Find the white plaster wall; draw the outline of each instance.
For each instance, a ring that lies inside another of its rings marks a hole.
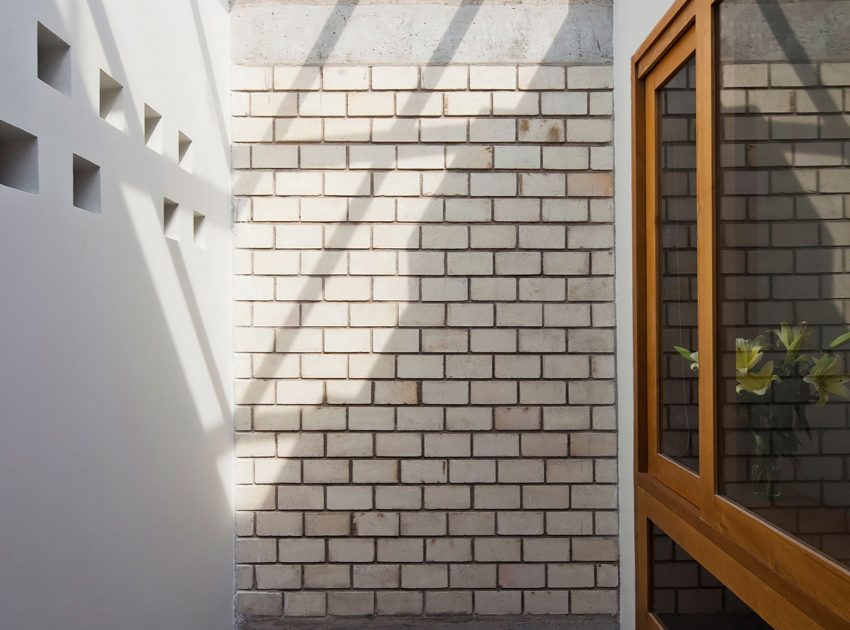
[[[614,4],[614,53],[615,239],[616,270],[615,281],[617,317],[617,379],[620,474],[620,488],[621,592],[621,629],[628,630],[634,628],[635,611],[634,508],[634,415],[632,310],[632,203],[631,110],[632,106],[631,85],[631,57],[664,14],[673,5],[673,0],[616,0]]]
[[[232,628],[231,388],[230,345],[230,184],[228,157],[229,20],[225,0],[33,0],[0,4],[0,119],[39,137],[40,190],[38,195],[0,186],[0,574],[0,627],[40,630],[172,628],[210,630]],[[72,91],[69,98],[36,78],[36,25],[38,20],[72,46]],[[101,166],[102,214],[91,214],[72,206],[71,167],[74,152]],[[119,131],[97,116],[99,69],[122,81],[129,115],[128,131]],[[144,146],[142,121],[145,101],[162,114],[167,153],[159,155]],[[181,204],[181,242],[165,240],[160,220],[163,196]],[[190,174],[176,165],[178,128],[193,140],[194,172]],[[206,215],[208,244],[201,250],[190,241],[192,211]]]

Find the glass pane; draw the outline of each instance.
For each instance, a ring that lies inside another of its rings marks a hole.
[[[850,567],[850,407],[846,386],[850,344],[839,342],[850,326],[850,162],[850,70],[850,2],[814,0],[760,2],[726,0],[719,5],[721,75],[720,220],[720,265],[721,491],[730,498]]]
[[[661,530],[652,524],[652,600],[651,609],[669,630],[770,630],[770,626]]]
[[[659,147],[660,279],[661,371],[661,453],[694,471],[699,469],[697,387],[697,373],[683,355],[696,350],[697,336],[696,219],[696,164],[695,61],[693,57],[657,91]]]

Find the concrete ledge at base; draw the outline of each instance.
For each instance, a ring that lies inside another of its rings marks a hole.
[[[416,630],[420,629],[437,630],[454,630],[459,628],[463,630],[615,630],[619,627],[618,618],[610,615],[572,615],[568,616],[480,617],[456,616],[422,617],[384,617],[346,618],[333,617],[297,619],[288,618],[260,621],[244,621],[237,625],[238,630],[287,630],[291,629],[342,630],[376,629],[383,630]]]

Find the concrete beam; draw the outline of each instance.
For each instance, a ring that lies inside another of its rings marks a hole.
[[[232,60],[237,64],[356,64],[536,63],[562,63],[593,64],[610,63],[612,59],[612,8],[610,0],[544,1],[516,3],[456,1],[419,3],[340,2],[335,4],[297,3],[278,0],[239,0],[231,11]]]

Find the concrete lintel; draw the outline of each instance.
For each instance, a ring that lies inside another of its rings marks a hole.
[[[385,4],[342,2],[331,5],[252,1],[236,3],[231,14],[232,59],[234,63],[249,65],[289,64],[339,64],[552,63],[592,64],[609,63],[612,59],[612,8],[609,0],[583,0],[566,3],[547,0],[526,3],[436,2],[409,4]]]

